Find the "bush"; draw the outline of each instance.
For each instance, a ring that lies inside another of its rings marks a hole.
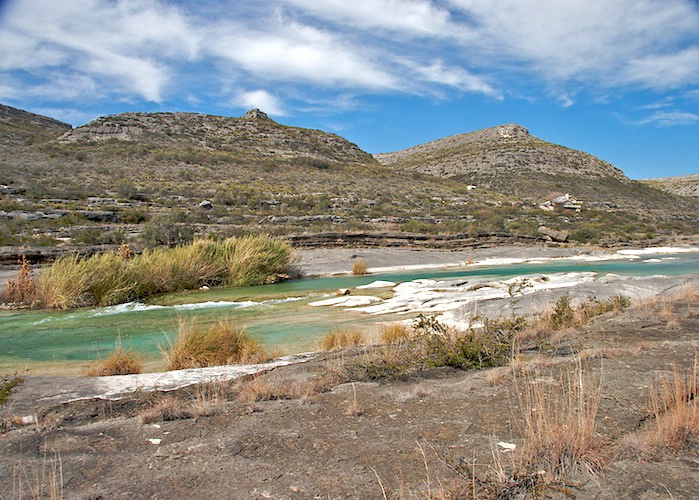
[[[230,322],[222,321],[204,328],[193,320],[180,319],[178,325],[178,335],[176,341],[164,350],[168,370],[174,370],[242,363],[257,363],[266,361],[268,357],[261,343],[251,338],[243,328],[236,327]]]
[[[140,235],[140,239],[143,245],[150,248],[161,246],[167,246],[171,247],[191,243],[194,239],[195,234],[194,227],[188,223],[186,215],[181,212],[174,212],[167,215],[162,215],[154,217],[143,225],[143,229]]]
[[[83,259],[75,255],[60,258],[42,272],[37,288],[37,306],[62,309],[82,306],[111,305],[145,298],[156,294],[195,289],[205,285],[247,286],[274,282],[285,278],[291,252],[290,246],[282,241],[263,236],[252,236],[240,238],[232,238],[219,242],[208,240],[198,241],[190,245],[170,248],[145,249],[142,254],[132,256],[129,252],[108,252]]]
[[[35,301],[37,292],[36,281],[32,267],[26,257],[22,256],[20,263],[20,270],[16,279],[12,280],[8,280],[4,296],[4,299],[8,302],[32,305]]]
[[[368,267],[363,259],[358,259],[354,261],[352,268],[352,274],[355,275],[366,275],[368,271]]]
[[[123,350],[120,337],[118,337],[116,349],[106,358],[96,366],[87,371],[88,376],[106,376],[136,374],[141,373],[143,369],[142,356],[138,353],[132,350]]]

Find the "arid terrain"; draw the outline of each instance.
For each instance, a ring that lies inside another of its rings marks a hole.
[[[0,495],[4,498],[47,496],[70,498],[383,498],[517,498],[539,496],[590,498],[691,498],[699,488],[696,392],[696,362],[699,345],[699,304],[696,288],[685,287],[680,295],[649,300],[621,312],[603,314],[582,327],[540,333],[524,342],[507,366],[476,370],[429,368],[391,377],[390,371],[361,371],[373,359],[391,360],[391,346],[347,349],[320,354],[316,359],[232,382],[189,387],[166,393],[137,391],[118,400],[89,399],[58,404],[40,403],[50,384],[63,385],[67,380],[28,378],[15,387],[3,411],[4,430],[0,440]],[[695,427],[684,436],[658,442],[662,421],[671,409],[659,410],[653,399],[672,378],[674,368],[689,375],[694,387],[681,403],[692,413]],[[560,461],[547,454],[562,445]],[[537,411],[546,425],[536,424]]]

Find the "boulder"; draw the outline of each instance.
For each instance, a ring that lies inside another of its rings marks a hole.
[[[568,240],[569,234],[567,231],[562,231],[549,228],[545,226],[541,226],[538,228],[538,232],[548,237],[551,241],[560,242],[565,242]]]

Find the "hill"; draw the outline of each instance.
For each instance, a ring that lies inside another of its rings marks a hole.
[[[678,195],[682,196],[699,197],[699,174],[691,174],[691,175],[671,177],[661,178],[654,178],[640,181],[652,187]]]
[[[608,208],[623,207],[630,209],[662,209],[668,206],[676,206],[678,201],[635,181],[631,181],[615,166],[590,154],[547,142],[531,135],[525,127],[515,124],[506,124],[474,132],[447,137],[398,152],[376,155],[377,160],[383,164],[399,170],[424,173],[461,181],[526,199],[537,200],[552,192],[570,193],[589,203]]]
[[[23,144],[28,145],[45,142],[56,138],[67,131],[72,129],[71,125],[59,121],[51,118],[39,115],[1,104],[0,105],[0,144],[4,146],[13,146]]]
[[[541,225],[567,232],[575,241],[615,243],[668,236],[697,231],[697,209],[688,200],[627,179],[617,168],[588,154],[554,145],[531,136],[523,126],[508,125],[448,138],[400,152],[374,157],[340,136],[322,131],[288,126],[273,121],[259,110],[252,110],[239,118],[188,113],[127,113],[102,117],[77,128],[17,110],[10,115],[0,145],[0,183],[6,196],[0,202],[0,245],[117,244],[125,240],[147,245],[179,243],[198,234],[228,235],[257,232],[285,235],[327,232],[323,238],[304,237],[303,244],[320,245],[355,242],[366,244],[402,244],[419,239],[425,245],[483,244],[483,237],[512,238],[546,239],[538,230]],[[583,211],[539,209],[551,191],[573,194],[583,201]]]

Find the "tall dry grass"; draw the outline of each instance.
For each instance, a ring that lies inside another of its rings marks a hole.
[[[366,263],[363,259],[358,259],[353,262],[352,269],[352,274],[355,275],[364,275],[368,274],[368,267]]]
[[[350,329],[336,328],[325,335],[321,341],[321,345],[322,349],[327,351],[337,349],[348,347],[357,346],[365,343],[365,336],[361,331]]]
[[[525,440],[519,454],[519,475],[525,475],[533,471],[543,470],[555,479],[560,479],[571,473],[585,472],[593,476],[603,466],[602,444],[596,435],[597,424],[596,420],[601,396],[601,384],[583,371],[582,364],[578,361],[574,370],[562,373],[557,384],[544,384],[536,374],[523,376],[523,386],[517,381],[516,386],[523,423],[523,433]]]
[[[39,307],[62,309],[85,306],[106,306],[145,298],[156,294],[194,289],[207,285],[245,286],[273,282],[285,277],[291,254],[291,247],[280,240],[265,236],[252,236],[240,238],[230,238],[222,241],[200,240],[188,245],[171,248],[146,249],[142,254],[134,255],[123,251],[106,253],[84,258],[73,255],[58,259],[41,274],[37,287],[36,303]]]
[[[658,381],[651,390],[651,401],[650,405],[652,418],[643,429],[624,437],[621,442],[621,447],[623,451],[631,453],[642,459],[651,459],[665,452],[676,453],[699,448],[699,355],[696,355],[693,366],[683,371],[674,366],[671,376]]]
[[[17,278],[8,280],[6,289],[4,293],[4,300],[7,302],[30,305],[35,301],[36,295],[36,280],[34,272],[29,262],[24,255],[19,261],[20,269]]]
[[[379,341],[387,344],[401,342],[410,339],[416,335],[413,329],[408,325],[401,323],[382,324],[379,330]]]
[[[167,364],[167,370],[173,370],[242,363],[256,363],[263,362],[269,359],[261,343],[249,336],[244,328],[240,328],[227,321],[221,321],[212,325],[204,326],[197,323],[195,319],[179,318],[177,339],[162,350]]]
[[[127,350],[123,349],[120,336],[118,335],[115,349],[110,355],[100,362],[88,369],[87,376],[106,376],[136,374],[141,373],[143,369],[142,355],[131,349]]]

